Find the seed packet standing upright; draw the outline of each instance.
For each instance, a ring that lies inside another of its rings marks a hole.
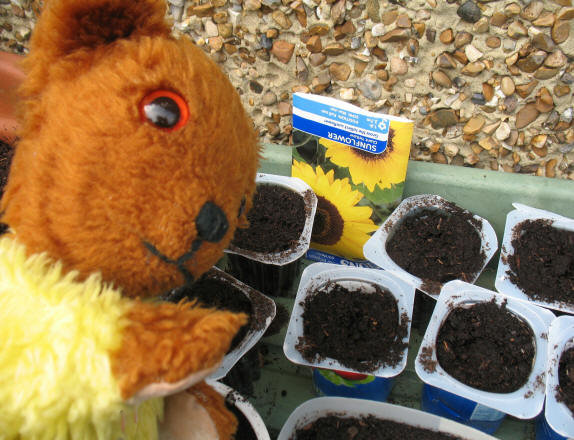
[[[388,216],[401,200],[405,181],[414,124],[408,119],[367,111],[343,101],[318,95],[295,93],[293,97],[293,153],[292,176],[301,178],[315,191],[319,200],[314,224],[311,247],[307,254],[309,260],[342,264],[371,265],[364,259],[363,246],[370,236]]]

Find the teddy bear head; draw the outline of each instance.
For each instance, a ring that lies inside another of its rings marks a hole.
[[[45,6],[30,43],[31,50],[24,64],[26,78],[21,89],[23,122],[2,204],[3,220],[29,253],[44,252],[85,276],[98,269],[105,280],[121,287],[127,296],[153,296],[195,279],[218,260],[238,225],[246,223],[245,211],[250,208],[258,159],[257,138],[251,122],[243,108],[238,93],[217,65],[187,38],[175,39],[165,19],[166,7],[164,0],[50,0]]]

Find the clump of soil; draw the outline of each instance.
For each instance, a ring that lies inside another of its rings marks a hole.
[[[239,398],[235,393],[231,392],[226,395],[225,400],[225,404],[227,409],[231,411],[235,416],[238,422],[237,430],[234,436],[234,440],[257,440],[257,436],[252,427],[250,422],[239,408],[237,408],[236,403]]]
[[[312,422],[300,429],[297,429],[295,435],[290,440],[392,440],[400,439],[405,440],[448,440],[463,439],[460,437],[451,435],[388,420],[379,419],[374,416],[344,418],[336,415],[327,415]]]
[[[558,372],[559,386],[558,384],[556,397],[558,401],[563,402],[569,409],[574,417],[574,347],[571,347],[563,352],[560,358]]]
[[[300,238],[306,221],[305,201],[301,195],[287,188],[270,184],[259,184],[253,199],[253,205],[247,216],[250,226],[246,229],[237,229],[232,244],[239,248],[256,252],[273,253],[290,249]]]
[[[436,341],[437,361],[447,373],[464,384],[483,391],[498,393],[511,393],[523,386],[531,373],[535,356],[535,345],[533,331],[524,321],[506,309],[506,302],[499,306],[493,301],[478,303],[468,307],[458,307],[451,311],[439,330]]]
[[[336,282],[330,282],[309,296],[303,304],[303,336],[300,337],[296,347],[307,361],[313,362],[317,357],[321,359],[327,357],[335,359],[345,366],[361,372],[371,372],[384,365],[395,366],[402,360],[407,343],[402,342],[408,331],[408,319],[405,315],[400,317],[397,302],[390,291],[372,283],[372,289],[349,289]]]
[[[471,282],[482,267],[486,257],[481,248],[481,238],[476,229],[480,222],[475,219],[471,213],[447,202],[444,210],[425,208],[419,210],[403,219],[395,228],[386,245],[386,251],[393,261],[406,271],[428,282],[430,291],[439,291],[441,286],[433,286],[433,283],[443,283],[456,279]]]
[[[229,311],[237,313],[244,313],[248,315],[249,319],[248,323],[242,326],[232,341],[229,352],[236,348],[246,335],[250,327],[253,316],[252,304],[249,298],[240,290],[227,281],[215,275],[208,273],[191,285],[183,287],[182,296],[190,300],[196,300],[206,307]]]
[[[507,258],[510,269],[507,273],[511,282],[520,288],[531,298],[548,302],[559,302],[572,303],[574,299],[574,232],[555,228],[549,220],[537,219],[539,220],[526,220],[518,225],[514,231],[512,242],[514,253]]]

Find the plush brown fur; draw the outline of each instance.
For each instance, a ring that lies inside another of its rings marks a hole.
[[[250,203],[257,163],[256,135],[234,89],[217,66],[189,41],[170,38],[163,20],[164,1],[83,0],[79,1],[50,0],[31,41],[31,53],[25,64],[28,76],[24,86],[24,124],[1,207],[4,212],[2,221],[9,224],[30,252],[46,251],[83,275],[99,269],[106,280],[122,287],[128,296],[150,296],[184,283],[182,273],[176,267],[150,252],[142,243],[149,242],[165,257],[175,260],[189,251],[197,233],[194,220],[205,202],[211,201],[224,210],[230,226],[224,238],[216,243],[204,242],[195,256],[184,265],[196,277],[214,264],[232,237],[243,198]],[[149,93],[158,89],[174,91],[186,99],[190,113],[189,123],[180,130],[168,133],[140,120],[139,102]],[[97,28],[105,13],[113,13],[112,23],[121,23],[120,31],[110,33],[107,27]],[[84,34],[86,29],[104,33],[99,38]],[[134,19],[128,26],[130,14],[144,19]],[[90,26],[89,17],[99,21]]]
[[[119,383],[122,395],[126,399],[133,396],[137,391],[149,384],[160,381],[171,383],[177,382],[191,373],[203,370],[213,366],[225,355],[232,339],[241,326],[246,323],[246,315],[193,307],[189,303],[157,305],[139,302],[133,307],[127,316],[130,323],[124,331],[121,349],[116,352],[112,359],[112,370]]]
[[[203,383],[185,391],[192,395],[206,408],[218,431],[219,437],[221,439],[233,438],[231,437],[236,431],[238,423],[234,416],[226,409],[223,397],[210,387]]]
[[[178,40],[169,36],[170,26],[164,22],[165,0],[49,0],[36,26],[24,66],[26,78],[22,87],[22,126],[6,190],[1,202],[1,221],[8,224],[15,239],[25,244],[29,253],[45,252],[85,278],[98,270],[106,281],[119,287],[130,298],[158,295],[200,276],[219,259],[238,225],[246,226],[246,215],[255,187],[258,153],[256,134],[237,94],[222,72],[201,50],[186,39]],[[161,304],[136,301],[127,317],[122,346],[112,356],[112,369],[126,400],[151,382],[175,383],[193,373],[214,367],[221,360],[238,328],[246,321],[244,315],[200,309],[191,304]],[[175,131],[162,130],[141,118],[139,105],[144,97],[160,88],[181,95],[190,110],[188,124]],[[206,408],[223,439],[231,437],[237,423],[225,408],[221,397],[201,383],[188,392],[203,396]],[[196,218],[207,201],[223,210],[229,227],[221,239],[211,240],[199,236]]]

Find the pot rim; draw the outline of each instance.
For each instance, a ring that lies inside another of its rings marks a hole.
[[[559,379],[558,374],[560,358],[563,352],[574,346],[574,317],[564,315],[555,319],[550,326],[548,341],[549,351],[547,369],[546,393],[545,417],[549,426],[559,434],[565,437],[570,438],[574,437],[574,416],[564,403],[557,400],[556,394],[556,390],[559,385]]]
[[[388,403],[369,400],[344,397],[333,397],[329,396],[311,399],[298,406],[290,415],[279,433],[278,440],[288,440],[292,438],[296,430],[301,428],[321,417],[332,414],[347,417],[360,417],[372,415],[380,419],[392,421],[437,432],[449,434],[471,440],[484,440],[495,439],[491,436],[471,427],[424,411]]]
[[[222,278],[244,293],[252,303],[253,310],[259,307],[263,310],[270,312],[264,316],[259,317],[264,319],[264,323],[258,328],[250,327],[245,336],[233,350],[225,355],[219,368],[208,377],[212,380],[218,380],[226,376],[233,367],[261,338],[275,317],[276,311],[276,306],[273,300],[255,289],[243,283],[224,271],[214,266],[212,270],[216,277]]]
[[[387,378],[395,377],[403,371],[406,366],[408,353],[408,344],[410,336],[415,290],[412,286],[388,271],[358,267],[349,267],[327,263],[315,263],[308,266],[302,273],[286,333],[283,346],[283,350],[287,358],[293,363],[310,367],[332,370],[336,370]],[[369,284],[375,284],[390,291],[397,302],[399,321],[405,315],[407,319],[407,333],[403,340],[407,345],[404,350],[402,360],[393,367],[384,365],[373,371],[359,371],[342,365],[338,360],[331,358],[310,361],[306,360],[296,348],[299,339],[303,334],[303,320],[302,315],[304,311],[303,304],[306,298],[329,281],[348,281]]]
[[[420,379],[428,384],[521,419],[533,418],[541,412],[545,396],[545,380],[548,355],[548,329],[555,316],[551,311],[539,307],[462,281],[455,280],[444,284],[415,359],[415,370]],[[496,393],[478,390],[462,383],[448,374],[440,365],[437,359],[435,344],[440,327],[450,312],[457,307],[480,302],[488,302],[493,300],[499,305],[506,301],[506,309],[524,321],[532,330],[535,346],[535,357],[531,371],[525,384],[513,393]],[[425,363],[430,361],[435,365],[434,371],[425,370]]]
[[[416,211],[427,208],[442,210],[447,209],[447,200],[440,196],[431,194],[423,194],[405,198],[369,239],[365,244],[363,250],[365,256],[369,261],[386,270],[392,271],[419,290],[435,299],[440,295],[430,291],[426,281],[408,272],[398,265],[388,254],[386,250],[386,242],[403,218]],[[484,218],[473,214],[473,218],[477,220],[481,227],[471,223],[481,237],[481,249],[485,256],[482,267],[471,279],[472,284],[476,281],[498,249],[498,240],[492,225]],[[464,212],[470,212],[461,207]]]
[[[271,440],[266,426],[263,420],[257,411],[249,401],[235,390],[232,388],[218,381],[207,379],[206,383],[217,391],[221,395],[225,397],[232,395],[234,399],[233,402],[234,406],[241,412],[250,423],[252,428],[256,435],[258,440]]]
[[[511,270],[508,261],[508,256],[514,254],[514,247],[512,244],[515,228],[519,227],[522,222],[529,220],[549,220],[552,227],[573,232],[574,232],[574,220],[549,211],[540,209],[517,203],[513,203],[514,209],[507,214],[502,244],[495,281],[495,286],[496,290],[503,294],[547,308],[571,314],[574,314],[574,302],[569,304],[564,302],[552,301],[545,301],[541,299],[535,299],[527,294],[519,287],[511,281],[507,272]]]
[[[256,177],[256,184],[267,184],[276,185],[290,190],[300,195],[303,199],[305,203],[305,223],[301,234],[296,245],[286,250],[273,253],[256,252],[240,248],[231,243],[225,251],[227,253],[236,254],[261,263],[282,266],[295,261],[304,255],[310,246],[312,232],[314,219],[318,201],[317,197],[309,185],[299,178],[265,173],[258,173]]]

